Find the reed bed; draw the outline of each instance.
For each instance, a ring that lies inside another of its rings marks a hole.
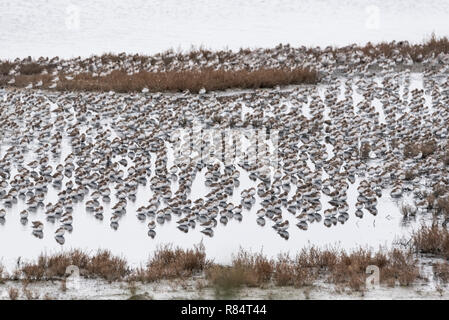
[[[369,265],[374,265],[379,267],[381,273],[380,282],[392,286],[398,284],[404,286],[412,285],[420,276],[416,258],[411,251],[402,251],[398,249],[385,252],[376,252],[361,248],[350,253],[335,249],[321,249],[312,247],[303,250],[294,257],[284,254],[279,255],[276,259],[268,259],[259,254],[252,254],[242,251],[233,260],[230,266],[214,266],[206,272],[206,277],[210,284],[221,295],[237,292],[243,286],[251,287],[255,286],[262,287],[266,285],[304,287],[313,286],[319,279],[342,287],[347,287],[356,291],[361,291],[365,289],[366,270]]]
[[[131,281],[152,282],[165,279],[176,279],[190,277],[199,274],[205,270],[211,262],[206,259],[205,248],[201,243],[193,248],[184,250],[178,247],[174,248],[170,245],[163,246],[158,248],[148,262],[145,268],[139,267],[133,274],[129,276],[128,280]]]
[[[304,248],[295,255],[281,254],[275,258],[269,258],[261,253],[252,253],[241,250],[232,259],[230,265],[221,265],[207,259],[204,246],[201,242],[192,249],[183,249],[169,245],[159,247],[149,259],[145,267],[131,268],[124,259],[113,255],[108,251],[98,251],[94,256],[78,250],[52,255],[42,255],[34,262],[25,263],[10,277],[2,270],[3,281],[12,280],[35,281],[57,279],[65,279],[67,267],[71,265],[79,266],[81,276],[89,278],[101,278],[110,281],[126,281],[130,283],[141,282],[145,283],[166,280],[185,280],[190,278],[205,279],[209,287],[214,288],[218,297],[227,297],[235,295],[243,287],[291,286],[296,287],[314,286],[319,280],[341,287],[347,287],[355,291],[363,291],[365,287],[366,271],[368,266],[373,265],[380,269],[380,283],[389,286],[410,286],[422,277],[419,271],[419,254],[433,254],[449,260],[449,232],[445,229],[434,225],[430,227],[424,226],[413,235],[409,249],[374,250],[361,248],[349,252],[335,248],[322,248],[312,247]],[[449,274],[447,264],[436,265],[434,271],[440,280],[447,281]]]
[[[449,263],[447,262],[443,262],[441,263],[435,263],[433,266],[433,271],[435,278],[439,281],[443,283],[448,283],[449,281]]]
[[[318,82],[318,76],[316,72],[309,69],[298,68],[294,69],[263,69],[252,71],[243,70],[235,71],[214,70],[210,69],[187,71],[178,71],[156,72],[141,71],[131,76],[124,71],[117,70],[103,77],[94,77],[91,73],[86,73],[78,75],[72,80],[61,77],[61,81],[57,85],[56,90],[63,91],[98,91],[103,92],[112,91],[120,93],[137,92],[147,89],[151,92],[182,92],[187,90],[193,93],[198,93],[202,89],[209,91],[232,89],[252,89],[301,84],[314,84]],[[26,83],[35,82],[42,80],[44,88],[51,85],[50,78],[48,75],[35,75],[33,78],[29,76],[19,76],[17,81],[19,86],[23,86]]]

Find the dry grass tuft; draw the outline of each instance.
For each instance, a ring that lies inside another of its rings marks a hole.
[[[272,281],[277,286],[293,286],[298,287],[313,286],[315,281],[321,277],[338,286],[346,286],[355,291],[361,291],[365,290],[366,269],[370,264],[379,267],[381,274],[380,282],[392,285],[399,284],[405,286],[411,285],[420,276],[416,259],[410,250],[406,252],[396,249],[385,252],[380,251],[375,253],[373,251],[361,248],[350,253],[333,249],[321,249],[312,247],[302,250],[294,259],[286,254],[280,254],[276,260],[268,260],[258,255],[256,256],[241,252],[238,259],[234,259],[231,266],[214,266],[207,271],[206,276],[218,295],[235,294],[242,286],[261,286]],[[263,276],[258,276],[257,268],[250,261],[254,261],[254,257],[263,258],[264,269]],[[242,259],[246,263],[241,263]]]
[[[295,259],[291,259],[286,255],[280,255],[276,263],[275,272],[273,277],[274,283],[278,286],[293,286],[298,287],[311,286],[316,279],[318,275],[317,271],[318,267],[316,266],[304,266],[302,258],[298,255]]]
[[[421,153],[422,154],[422,158],[426,158],[432,154],[437,150],[437,144],[436,140],[432,139],[421,143],[409,143],[405,146],[403,151],[405,159],[406,158],[412,158],[417,156]]]
[[[449,282],[449,264],[448,262],[445,262],[441,263],[437,263],[433,265],[433,271],[435,278],[444,283],[445,283]]]
[[[308,69],[298,68],[293,70],[287,69],[261,69],[253,71],[242,70],[236,71],[230,71],[206,69],[191,71],[181,71],[151,72],[143,71],[129,76],[126,72],[117,70],[103,77],[94,77],[90,74],[81,74],[76,76],[74,80],[63,80],[58,83],[57,90],[68,91],[112,91],[121,93],[132,92],[139,92],[146,87],[152,92],[178,92],[188,90],[193,93],[197,93],[204,87],[207,91],[224,90],[232,88],[239,88],[243,89],[250,88],[271,88],[279,85],[306,84],[313,84],[318,82],[318,76],[316,72]]]
[[[359,292],[365,288],[366,270],[369,265],[377,266],[380,270],[380,279],[381,283],[385,283],[393,285],[397,282],[403,286],[407,286],[413,283],[419,276],[419,271],[416,261],[411,252],[406,252],[396,249],[386,253],[380,252],[374,253],[368,250],[360,249],[349,254],[342,253],[336,265],[331,270],[331,276],[330,278],[332,283],[344,285],[345,283],[352,289]]]
[[[440,228],[436,223],[430,227],[424,226],[413,235],[413,244],[416,250],[421,253],[438,255],[443,257],[449,260],[449,234],[448,230],[444,228]]]
[[[236,295],[242,286],[252,287],[261,286],[270,281],[274,270],[274,262],[268,259],[260,253],[255,254],[240,250],[236,256],[234,256],[230,266],[212,265],[206,271],[206,275],[209,285],[214,287],[216,296],[219,297],[228,298]]]
[[[29,62],[31,63],[22,64],[19,69],[21,75],[33,75],[40,74],[45,68],[45,66],[40,64],[36,62]]]
[[[11,62],[7,61],[5,61],[0,63],[0,75],[7,76],[9,74],[10,70],[14,68],[15,64]]]
[[[252,284],[254,280],[252,277],[248,278],[249,273],[245,272],[245,270],[239,267],[214,265],[207,270],[206,275],[209,285],[213,286],[217,298],[230,298],[234,296],[238,293],[242,286],[247,285],[248,283]]]
[[[106,250],[102,250],[92,257],[86,267],[87,273],[92,276],[97,276],[105,279],[110,281],[123,279],[129,272],[126,260],[122,258],[114,256],[110,252]]]
[[[240,250],[238,254],[233,258],[232,265],[235,268],[239,269],[244,270],[246,281],[248,286],[259,286],[265,283],[271,279],[272,274],[274,270],[273,266],[273,262],[260,253],[252,254],[242,250]]]
[[[17,300],[19,296],[19,292],[18,289],[11,287],[8,289],[8,293],[10,300]]]
[[[360,250],[348,254],[345,252],[341,252],[341,254],[337,257],[335,265],[331,266],[329,271],[330,271],[329,281],[337,285],[343,285],[347,284],[350,288],[357,291],[361,291],[363,289],[364,283],[366,267],[369,265],[375,264],[371,258],[371,252],[363,249],[358,249]]]
[[[394,249],[388,253],[388,257],[385,261],[386,264],[382,270],[381,268],[381,277],[383,277],[383,281],[389,282],[390,283],[394,280],[398,281],[401,286],[408,286],[414,283],[420,276],[419,270],[416,258],[411,251],[402,251],[398,249]]]
[[[23,291],[23,295],[25,296],[27,300],[38,300],[39,298],[39,294],[37,292],[35,293],[29,289],[28,290],[27,286],[24,286],[22,290]]]
[[[129,277],[129,281],[153,282],[163,279],[172,279],[189,277],[201,272],[211,263],[206,258],[204,245],[201,243],[192,249],[184,250],[180,248],[172,248],[172,246],[168,245],[158,248],[148,263],[146,269],[142,268],[138,269],[135,274]]]
[[[66,253],[62,253],[51,256],[41,255],[35,263],[27,263],[20,270],[28,280],[44,280],[63,277],[65,276],[67,267],[71,265],[77,266],[83,276],[92,277],[100,277],[110,281],[123,279],[129,272],[127,263],[123,258],[113,256],[108,250],[101,250],[95,255],[91,257],[87,254],[79,250],[74,250]]]
[[[280,255],[277,260],[275,264],[275,271],[273,277],[274,283],[278,286],[294,286],[296,282],[296,274],[294,266],[291,259],[288,255]]]

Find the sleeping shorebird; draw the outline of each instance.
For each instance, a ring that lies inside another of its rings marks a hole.
[[[20,218],[24,220],[28,218],[28,211],[26,210],[22,210],[20,213]]]
[[[63,237],[65,233],[65,228],[62,227],[58,228],[55,232],[55,237]]]
[[[148,227],[150,230],[154,230],[156,228],[156,224],[154,220],[153,220],[148,223]]]

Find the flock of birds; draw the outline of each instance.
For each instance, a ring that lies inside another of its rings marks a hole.
[[[442,73],[449,71],[449,54],[443,52],[437,53],[432,50],[422,50],[426,55],[420,54],[412,58],[407,50],[401,50],[409,45],[407,41],[391,42],[391,52],[386,55],[384,46],[376,46],[362,48],[354,44],[337,49],[330,46],[323,48],[294,47],[280,44],[274,48],[242,49],[238,51],[224,50],[215,52],[204,49],[193,50],[189,52],[177,52],[170,50],[150,56],[121,53],[117,55],[107,54],[85,58],[78,57],[69,59],[41,57],[35,61],[30,57],[22,59],[17,58],[11,62],[13,67],[0,79],[0,83],[12,86],[16,85],[16,77],[22,75],[22,68],[34,63],[42,67],[41,74],[45,76],[28,82],[25,87],[29,89],[56,89],[61,81],[68,82],[75,80],[78,75],[88,74],[99,79],[108,75],[117,70],[123,71],[130,75],[136,74],[142,71],[156,72],[214,69],[227,70],[293,69],[298,68],[309,68],[317,71],[325,77],[336,73],[351,76],[358,74],[364,75],[373,70],[390,70],[414,67],[415,62],[427,69],[441,69]]]
[[[159,226],[175,217],[178,229],[185,233],[198,226],[205,235],[212,236],[219,221],[224,226],[232,219],[240,221],[254,209],[256,223],[264,227],[268,221],[276,233],[288,240],[291,224],[305,231],[313,223],[322,223],[328,228],[344,223],[353,215],[361,219],[364,214],[377,215],[377,205],[380,197],[400,198],[407,192],[415,198],[415,210],[425,211],[429,206],[425,197],[426,191],[436,186],[449,187],[448,167],[443,160],[447,149],[449,114],[449,82],[444,70],[437,71],[430,69],[423,71],[423,88],[411,88],[412,74],[408,71],[386,71],[377,76],[363,76],[329,77],[328,84],[230,93],[184,94],[53,92],[23,89],[4,89],[0,96],[0,196],[3,206],[0,210],[0,223],[17,218],[26,226],[30,218],[32,233],[40,239],[44,234],[44,220],[34,220],[44,214],[46,222],[58,224],[54,237],[62,245],[77,216],[87,213],[100,220],[108,218],[111,228],[117,229],[123,216],[132,214],[148,225],[148,235],[153,239]],[[425,144],[432,141],[437,145],[430,155],[419,152],[410,157],[405,151],[410,144]],[[148,202],[133,212],[127,210],[129,202],[135,202],[139,187],[149,191]],[[229,131],[241,133],[231,142],[211,134]],[[354,207],[348,203],[348,191],[351,185],[356,185],[357,199]],[[208,193],[203,195],[192,188],[196,178],[201,180]],[[57,193],[57,201],[49,202],[47,196],[52,187]],[[76,203],[84,203],[85,213],[73,209]],[[256,131],[261,139],[253,141],[250,136]],[[19,201],[25,204],[26,209],[16,210]],[[275,158],[264,156],[275,151]]]

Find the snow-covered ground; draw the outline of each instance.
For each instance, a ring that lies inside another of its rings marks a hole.
[[[355,0],[344,1],[334,0],[321,1],[303,0],[277,0],[273,1],[255,0],[241,1],[199,0],[193,1],[171,0],[137,0],[133,1],[105,0],[88,1],[72,0],[5,0],[0,2],[0,58],[55,56],[67,57],[86,56],[107,52],[154,53],[170,49],[189,49],[193,45],[215,49],[249,47],[272,47],[280,43],[289,43],[293,46],[321,46],[399,40],[420,42],[433,32],[441,36],[449,34],[447,19],[449,12],[449,2],[445,0],[424,1],[414,0],[409,1]]]

